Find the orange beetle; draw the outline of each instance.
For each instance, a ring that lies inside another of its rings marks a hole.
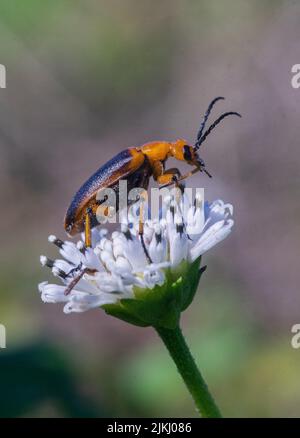
[[[210,173],[206,170],[204,161],[198,156],[198,149],[215,127],[227,116],[234,115],[241,117],[237,112],[225,112],[204,132],[206,123],[212,109],[216,102],[225,98],[217,97],[210,104],[204,116],[194,146],[189,145],[186,140],[179,139],[174,142],[158,141],[147,143],[139,147],[128,148],[122,151],[101,167],[85,182],[74,196],[65,216],[65,231],[72,236],[85,230],[85,247],[91,247],[91,229],[98,224],[96,213],[102,202],[97,199],[98,191],[107,188],[113,189],[116,195],[118,207],[119,184],[120,180],[127,180],[128,191],[137,187],[147,190],[151,175],[163,187],[172,184],[180,186],[180,182],[199,171],[204,172],[210,177]],[[165,163],[169,157],[185,162],[195,168],[183,176],[177,168],[165,169]],[[80,265],[74,269],[79,271],[78,275],[70,282],[65,291],[66,295],[70,293],[82,276],[86,273],[92,274],[95,272],[87,268],[82,269]],[[139,234],[146,257],[151,262],[143,237],[143,224],[140,220]]]
[[[67,211],[65,218],[65,229],[70,236],[85,231],[86,247],[91,246],[90,229],[98,224],[96,214],[101,201],[97,200],[97,192],[104,188],[112,188],[118,197],[118,184],[120,180],[127,180],[128,190],[137,187],[147,189],[151,175],[161,186],[176,184],[199,171],[211,176],[205,167],[205,162],[198,156],[198,149],[213,129],[227,116],[234,115],[241,117],[237,112],[227,112],[223,114],[204,132],[205,126],[210,113],[216,102],[225,98],[217,97],[210,104],[204,116],[194,146],[189,145],[186,140],[179,139],[174,142],[158,141],[147,143],[139,147],[126,148],[101,167],[84,183],[75,195]],[[193,170],[183,176],[177,168],[165,169],[165,162],[171,157],[195,167]]]

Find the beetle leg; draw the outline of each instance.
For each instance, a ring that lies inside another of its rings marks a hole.
[[[144,221],[143,223],[144,217],[144,205],[142,199],[140,203],[139,222],[139,234],[141,242],[145,255],[147,259],[150,264],[153,263],[150,256],[145,244],[144,237]]]
[[[177,187],[183,192],[184,188],[184,185],[179,183],[183,178],[182,178],[180,170],[177,168],[170,168],[165,171],[164,172],[162,168],[160,174],[155,174],[155,170],[154,173],[154,179],[160,184],[162,184],[162,188],[166,187],[173,184]],[[158,166],[156,168],[158,171]]]
[[[92,246],[91,243],[91,215],[92,211],[91,208],[87,208],[86,210],[85,221],[85,245],[87,248]]]
[[[212,177],[212,175],[207,171],[205,167],[202,167],[198,166],[192,170],[179,178],[178,181],[181,181],[188,178],[196,173],[200,171],[206,173],[211,179]]]
[[[70,293],[74,288],[83,276],[86,273],[93,274],[97,271],[95,269],[83,268],[79,273],[69,284],[66,288],[64,292],[64,295],[69,295]]]
[[[198,167],[197,167],[192,170],[184,175],[179,175],[179,177],[177,179],[177,183],[178,183],[188,178],[193,175],[199,171],[203,171]],[[166,183],[161,187],[163,188],[168,186],[174,183],[174,181],[171,181]],[[208,174],[209,173],[205,171],[205,173],[206,173]],[[210,173],[209,176],[211,177]]]
[[[175,175],[180,176],[180,172],[179,169],[175,168],[171,168],[167,170],[164,169],[164,164],[160,161],[156,161],[152,164],[153,172],[153,176],[154,180],[158,182],[158,184],[170,184],[174,182],[174,180],[173,179]]]
[[[80,262],[79,265],[78,265],[73,268],[67,273],[67,277],[72,276],[75,272],[79,271],[82,267],[82,262]]]

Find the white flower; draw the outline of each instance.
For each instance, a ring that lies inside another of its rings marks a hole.
[[[76,243],[63,241],[51,235],[48,240],[57,246],[62,257],[61,259],[52,260],[42,255],[40,259],[42,265],[47,266],[52,270],[53,275],[61,280],[62,285],[43,282],[39,284],[39,290],[43,301],[49,303],[65,303],[64,313],[81,312],[86,310],[111,304],[121,303],[123,299],[137,299],[137,291],[143,290],[150,295],[157,286],[163,286],[171,275],[173,283],[182,275],[180,268],[184,260],[185,266],[190,266],[209,249],[222,240],[230,233],[234,222],[232,218],[233,206],[220,200],[215,201],[211,204],[205,203],[200,194],[196,194],[194,205],[183,208],[183,201],[187,202],[186,198],[176,201],[170,197],[164,201],[164,215],[159,219],[146,220],[144,236],[145,244],[152,263],[148,261],[137,231],[137,227],[131,224],[122,224],[120,231],[114,231],[110,237],[105,229],[94,228],[92,234],[92,248],[86,248],[82,240]],[[66,295],[66,287],[80,275],[79,280],[71,291]]]

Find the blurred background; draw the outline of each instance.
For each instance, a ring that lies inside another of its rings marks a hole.
[[[226,95],[226,101],[218,104],[211,119],[227,109],[242,112],[243,119],[229,118],[208,138],[201,153],[214,179],[192,177],[191,185],[205,187],[207,199],[221,198],[234,205],[236,225],[230,237],[202,258],[208,266],[193,304],[184,314],[183,327],[194,354],[225,417],[300,416],[300,351],[291,348],[291,326],[300,322],[299,251],[300,236],[298,192],[299,182],[299,143],[300,91],[291,87],[291,66],[300,62],[300,4],[295,0],[186,0],[162,0],[158,3],[134,0],[78,0],[74,1],[0,0],[0,62],[7,68],[7,89],[0,89],[0,194],[1,204],[0,321],[7,329],[7,348],[0,351],[0,417],[54,417],[105,416],[184,417],[197,416],[192,401],[154,330],[133,327],[95,310],[79,315],[64,315],[60,305],[42,304],[37,289],[38,282],[51,279],[51,274],[39,265],[40,253],[55,257],[57,253],[46,241],[49,233],[64,238],[63,218],[72,196],[86,178],[108,159],[125,147],[139,145],[149,140],[185,138],[193,142],[203,113],[212,97]]]

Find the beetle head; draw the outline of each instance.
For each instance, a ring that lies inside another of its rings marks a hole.
[[[179,139],[172,143],[171,150],[171,155],[178,160],[187,162],[189,164],[195,166],[200,170],[198,171],[203,171],[210,176],[210,175],[205,168],[205,164],[203,160],[199,155],[195,146],[188,145],[187,140]]]

